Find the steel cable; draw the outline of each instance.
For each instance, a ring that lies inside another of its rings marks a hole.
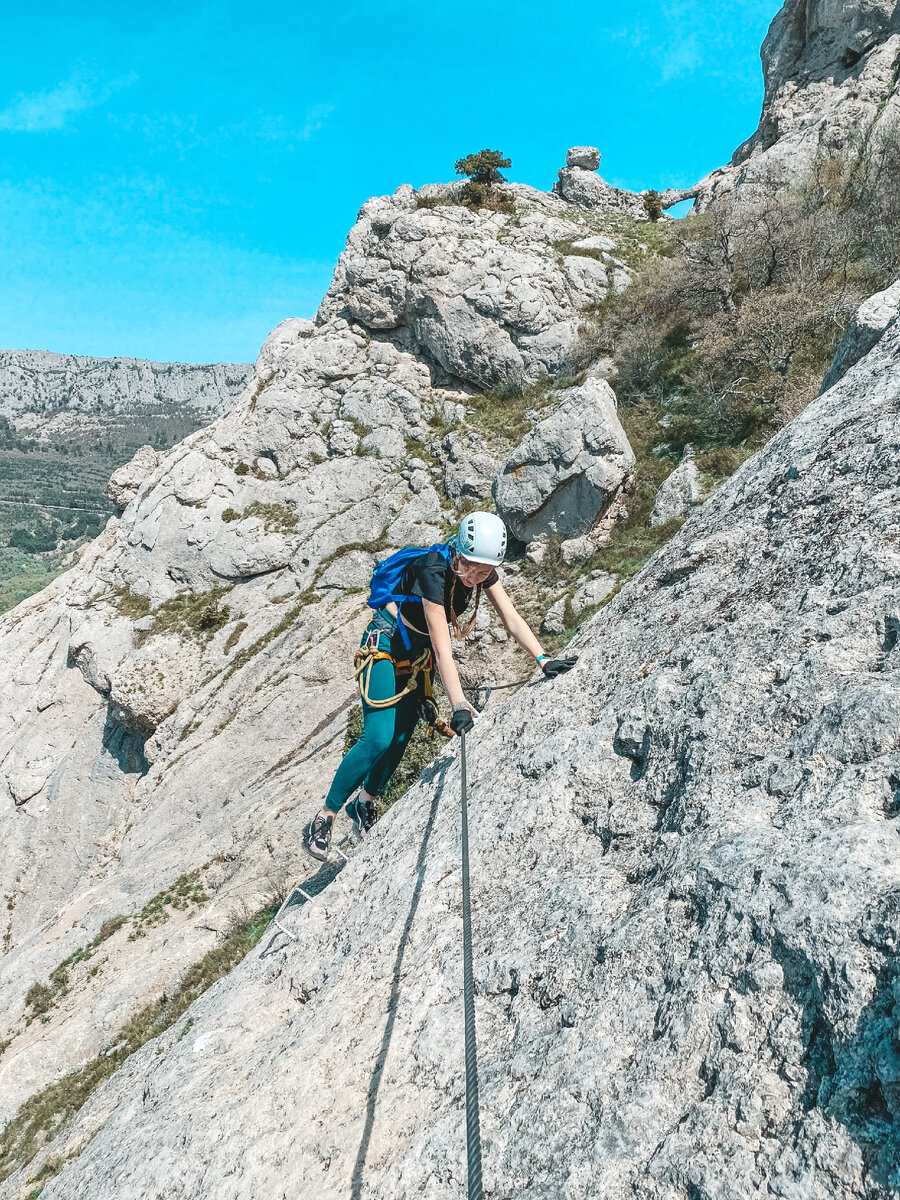
[[[468,1177],[468,1200],[482,1200],[483,1196],[476,1035],[475,1022],[473,962],[470,898],[467,793],[466,737],[464,732],[460,734],[461,750],[462,871],[463,945],[463,979],[466,1089],[466,1130]]]

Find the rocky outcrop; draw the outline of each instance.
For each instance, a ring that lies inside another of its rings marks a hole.
[[[585,209],[605,211],[626,215],[638,220],[647,220],[647,213],[641,194],[613,187],[597,174],[601,156],[596,147],[574,147],[567,152],[566,167],[560,169],[554,189],[565,199]]]
[[[664,199],[666,206],[681,198],[696,196],[701,210],[736,198],[739,204],[753,204],[763,195],[804,176],[819,156],[855,151],[863,140],[873,145],[896,129],[900,114],[900,97],[896,67],[900,50],[900,6],[896,0],[787,0],[771,24],[761,51],[765,89],[761,117],[756,132],[736,150],[731,162],[677,197],[674,191]]]
[[[133,500],[141,486],[157,467],[160,456],[151,446],[147,445],[138,449],[130,461],[114,471],[109,480],[107,490],[108,499],[121,511]]]
[[[610,286],[605,269],[591,258],[580,258],[574,266],[557,252],[553,245],[593,231],[570,220],[570,207],[562,199],[518,184],[507,189],[516,202],[517,218],[484,209],[474,212],[453,202],[458,189],[425,188],[418,194],[406,184],[390,196],[373,198],[363,206],[340,259],[331,285],[316,318],[321,325],[338,316],[430,363],[435,382],[484,390],[500,385],[519,385],[565,370],[577,341],[580,311],[604,298]],[[448,200],[436,207],[419,207],[420,201],[437,201]]]
[[[657,491],[650,519],[651,527],[663,524],[670,520],[684,518],[692,508],[703,502],[705,492],[699,470],[694,459],[693,449],[689,444],[684,450],[679,464],[663,482]]]
[[[525,543],[550,534],[568,540],[588,531],[612,504],[627,482],[636,460],[617,416],[615,395],[606,381],[590,377],[582,386],[559,392],[559,405],[531,431],[507,459],[494,484],[493,493],[498,511],[513,534]]]
[[[897,1193],[900,1054],[897,1047],[900,766],[900,563],[896,542],[900,330],[895,324],[863,361],[742,467],[569,646],[580,658],[570,675],[523,690],[482,715],[470,739],[468,771],[475,925],[476,995],[486,1192],[498,1196],[759,1199],[886,1200]],[[462,1192],[465,1175],[459,889],[459,760],[452,745],[322,895],[285,916],[298,941],[268,936],[254,955],[194,1005],[187,1020],[136,1056],[47,1154],[83,1150],[44,1191],[45,1200],[123,1200],[157,1194],[163,1177],[179,1195],[435,1196]]]
[[[848,325],[823,381],[821,390],[826,391],[842,378],[850,368],[860,361],[879,340],[888,327],[894,323],[900,313],[900,279],[888,288],[871,296],[863,302]]]

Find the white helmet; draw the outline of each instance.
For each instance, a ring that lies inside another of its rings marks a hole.
[[[469,561],[496,566],[503,562],[507,548],[507,532],[504,523],[497,515],[486,512],[473,512],[464,517],[460,524],[456,540],[456,549]]]

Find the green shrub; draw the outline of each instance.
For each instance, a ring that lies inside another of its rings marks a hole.
[[[455,164],[455,172],[459,175],[466,176],[475,183],[489,187],[496,183],[505,182],[505,176],[501,174],[499,168],[511,168],[511,159],[505,158],[501,151],[485,149],[458,159]]]
[[[645,210],[650,221],[655,222],[659,220],[662,216],[661,196],[655,189],[650,189],[643,194],[643,202]]]

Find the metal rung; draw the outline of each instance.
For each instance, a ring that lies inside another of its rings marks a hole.
[[[298,940],[296,935],[282,925],[279,919],[282,913],[289,905],[291,900],[295,893],[299,893],[305,901],[310,902],[312,898],[301,886],[297,885],[290,892],[273,918],[274,925],[282,932],[292,940]]]

